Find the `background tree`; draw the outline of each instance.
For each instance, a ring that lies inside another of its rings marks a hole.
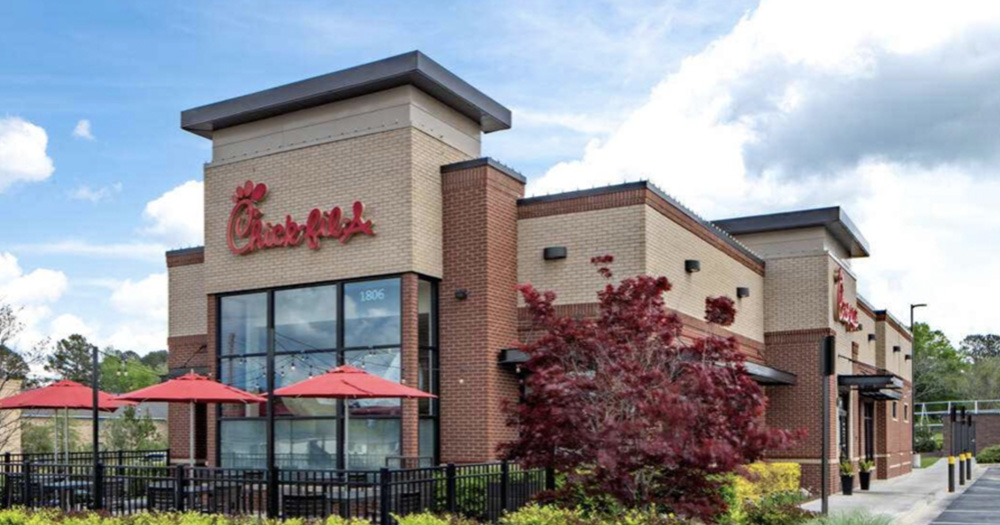
[[[961,353],[954,348],[946,336],[940,330],[934,330],[926,323],[915,323],[913,331],[913,346],[914,350],[913,369],[913,381],[916,400],[922,402],[953,400],[961,397],[963,375],[968,368],[968,364]]]
[[[158,351],[153,351],[140,358],[143,364],[156,372],[160,376],[166,375],[168,372],[167,362],[168,354],[167,350],[156,350]]]
[[[102,436],[102,445],[109,450],[148,450],[166,448],[166,441],[158,430],[149,414],[139,415],[136,407],[130,406],[121,410],[117,417],[105,424]]]
[[[108,349],[104,353],[100,366],[101,373],[100,380],[101,389],[107,392],[119,394],[135,390],[156,384],[160,381],[160,377],[155,370],[144,364],[138,355],[131,351],[124,352]]]
[[[976,334],[965,337],[962,341],[960,345],[962,352],[973,360],[977,360],[985,358],[995,358],[1000,357],[1000,335],[992,334]]]
[[[1000,399],[1000,357],[985,357],[977,360],[963,375],[959,398],[967,400],[995,400]]]
[[[12,348],[13,343],[22,332],[24,327],[18,318],[18,309],[0,300],[0,394],[6,395],[15,393],[25,388],[31,384],[31,366],[39,361],[42,351],[46,346],[47,341],[41,341],[32,348],[18,352]],[[9,449],[18,433],[20,422],[15,413],[8,413],[0,412],[0,451]]]
[[[787,431],[768,429],[762,422],[766,400],[760,387],[749,377],[735,339],[712,336],[686,343],[680,339],[682,325],[677,315],[665,312],[663,294],[672,288],[667,278],[640,275],[606,287],[598,293],[600,315],[595,319],[574,319],[555,315],[553,292],[540,292],[526,284],[519,288],[542,336],[522,349],[529,355],[524,402],[508,405],[509,424],[517,427],[519,438],[500,447],[504,456],[532,467],[553,466],[567,477],[566,489],[553,496],[574,503],[580,492],[599,499],[603,494],[629,507],[653,507],[708,521],[726,508],[719,491],[723,481],[716,475],[731,472],[760,458],[765,451],[786,446],[795,435]],[[725,297],[706,299],[706,320],[717,325],[730,325],[735,317],[734,301]],[[611,279],[610,255],[593,259],[603,277]]]
[[[54,352],[46,358],[45,372],[57,374],[60,378],[86,384],[91,380],[92,358],[92,351],[98,347],[89,343],[83,335],[74,334],[57,342]]]

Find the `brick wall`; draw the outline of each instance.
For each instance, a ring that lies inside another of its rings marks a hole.
[[[179,264],[168,256],[168,332],[170,337],[194,335],[202,335],[206,333],[206,319],[204,315],[205,294],[204,283],[204,266],[199,259],[186,255],[185,259],[192,262],[188,264]]]
[[[441,322],[440,360],[441,460],[445,462],[466,462],[494,459],[497,445],[514,437],[514,430],[506,426],[502,406],[503,400],[517,399],[517,382],[513,374],[499,367],[497,357],[500,350],[515,345],[518,339],[517,324],[517,200],[523,193],[523,183],[486,164],[453,171],[442,171],[444,206],[444,278],[441,284],[439,309]],[[455,292],[460,289],[466,290],[469,296],[464,300],[456,299]]]
[[[182,370],[209,366],[210,356],[208,351],[206,335],[196,335],[168,337],[168,368],[172,370]],[[168,441],[172,461],[188,461],[189,447],[190,411],[188,406],[171,402],[168,406]]]
[[[419,383],[419,345],[418,336],[419,324],[418,307],[419,303],[418,276],[414,274],[404,274],[401,279],[402,326],[401,355],[401,379],[404,384],[416,388]],[[419,427],[418,404],[417,400],[403,400],[401,421],[402,433],[402,456],[415,457],[419,455]]]

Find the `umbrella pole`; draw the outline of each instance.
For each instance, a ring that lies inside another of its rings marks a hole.
[[[189,461],[192,467],[195,465],[195,456],[194,452],[195,446],[194,442],[195,440],[195,405],[192,401],[189,405]]]
[[[68,412],[68,408],[64,408],[64,414],[65,418],[64,427],[64,451],[66,459],[66,463],[69,464],[70,443],[70,439],[69,435],[70,429]]]
[[[53,421],[54,425],[53,442],[54,449],[53,460],[54,463],[57,463],[59,458],[59,414],[58,409],[54,409],[54,416]]]
[[[349,465],[350,458],[348,450],[349,440],[349,434],[350,412],[349,400],[345,399],[344,403],[345,409],[345,415],[344,442],[345,470],[350,470],[350,463]]]

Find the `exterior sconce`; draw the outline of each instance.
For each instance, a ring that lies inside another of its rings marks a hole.
[[[543,256],[544,260],[556,260],[563,259],[567,258],[567,248],[562,246],[557,246],[555,247],[548,247],[544,248],[543,252]]]
[[[893,352],[896,353],[901,351],[901,347],[899,346],[893,346]]]
[[[869,333],[871,334],[868,334],[867,338],[869,342],[872,342],[876,340],[876,334],[875,334]]]
[[[688,273],[696,273],[700,271],[701,267],[699,260],[685,260],[685,271]]]
[[[462,301],[467,299],[469,295],[469,294],[468,290],[464,289],[459,289],[455,291],[455,298],[458,300]]]
[[[912,358],[912,356],[910,355],[905,355],[904,359],[907,361],[911,360]]]
[[[858,322],[857,331],[861,331],[863,328],[863,324],[859,323]]]
[[[750,291],[749,287],[737,287],[736,292],[737,298],[741,299],[750,296]]]

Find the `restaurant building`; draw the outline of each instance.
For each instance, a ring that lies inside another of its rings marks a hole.
[[[838,354],[829,459],[874,457],[879,479],[910,471],[910,332],[887,312],[877,310],[857,295],[851,259],[869,256],[868,244],[840,207],[707,222],[646,181],[525,199],[525,177],[481,153],[481,135],[511,128],[512,112],[422,54],[415,52],[184,111],[180,127],[212,141],[212,155],[204,170],[205,246],[168,252],[170,373],[201,371],[248,391],[266,392],[269,369],[279,388],[344,363],[438,395],[434,401],[282,399],[276,403],[275,447],[280,468],[379,468],[413,457],[427,463],[486,461],[495,457],[495,447],[515,434],[505,423],[503,401],[517,401],[523,355],[516,347],[533,336],[532,325],[516,294],[517,282],[556,291],[558,312],[575,316],[595,316],[601,279],[589,262],[593,255],[613,254],[615,275],[666,275],[674,285],[665,302],[684,321],[686,337],[713,334],[736,337],[749,360],[749,369],[769,395],[768,422],[778,427],[805,428],[810,437],[773,457],[803,464],[805,486],[818,486],[820,407],[819,342],[835,334]],[[264,410],[257,406],[209,406],[195,408],[196,459],[224,466],[262,466],[267,449]],[[705,296],[730,295],[737,303],[737,321],[726,330],[703,322]],[[187,461],[188,407],[171,405],[169,421],[173,460]],[[343,447],[347,410],[350,444]]]

